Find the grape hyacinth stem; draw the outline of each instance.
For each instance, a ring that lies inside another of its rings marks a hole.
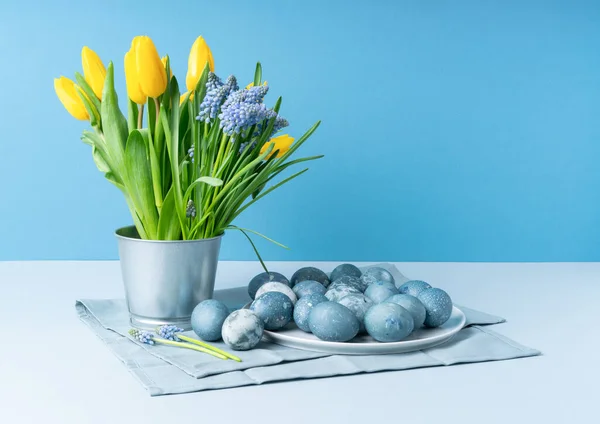
[[[230,359],[238,362],[242,362],[241,358],[234,355],[209,344],[183,335],[177,334],[176,337],[180,339],[196,345],[201,346],[214,351],[223,355]]]
[[[171,341],[169,340],[158,338],[153,338],[156,343],[185,348],[198,351],[209,354],[218,358],[226,360],[229,358],[222,354],[203,347],[188,343]]]

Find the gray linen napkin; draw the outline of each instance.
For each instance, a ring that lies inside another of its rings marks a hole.
[[[133,340],[126,334],[130,327],[128,313],[125,300],[78,300],[75,305],[78,315],[124,364],[152,396],[261,384],[267,382],[383,371],[509,359],[539,355],[539,351],[521,345],[481,325],[493,324],[504,322],[502,318],[460,306],[467,318],[467,326],[447,343],[421,351],[401,354],[383,355],[348,356],[298,350],[274,344],[262,342],[254,350],[236,353],[243,361],[222,360],[194,351],[166,346],[149,346]],[[215,297],[220,299],[233,309],[241,307],[248,300],[245,287],[216,292]],[[382,264],[393,273],[397,281],[402,282],[406,280],[392,264]],[[211,343],[228,350],[224,343]],[[183,334],[194,335],[189,332]]]

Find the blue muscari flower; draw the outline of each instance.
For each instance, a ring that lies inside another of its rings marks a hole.
[[[135,339],[143,343],[153,345],[155,344],[155,341],[153,340],[154,336],[152,333],[135,329],[129,329],[129,334]]]
[[[195,218],[196,216],[196,208],[194,202],[190,199],[187,204],[186,209],[186,217],[189,218]]]
[[[200,113],[196,119],[208,123],[217,116],[222,104],[224,103],[231,92],[238,90],[238,86],[236,78],[233,75],[229,76],[224,84],[221,81],[214,73],[210,73],[206,86],[207,90],[206,94],[200,106]]]
[[[272,110],[268,110],[267,115],[265,119],[268,120],[274,117],[276,118],[274,124],[273,129],[270,135],[270,138],[283,128],[288,126],[289,122],[285,119]],[[266,120],[264,123],[260,123],[257,127],[256,131],[254,134],[255,137],[259,135],[266,127],[268,123]]]
[[[268,91],[268,86],[259,86],[248,89],[232,92],[224,103],[221,109],[221,113],[219,116],[224,133],[229,135],[238,134],[254,125],[258,124],[268,117],[272,112],[262,103]]]
[[[168,340],[177,341],[178,339],[176,335],[176,333],[185,331],[183,329],[178,327],[174,325],[164,325],[157,328],[157,332],[159,336],[163,338]]]

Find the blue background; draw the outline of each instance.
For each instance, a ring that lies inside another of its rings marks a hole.
[[[267,260],[506,261],[600,261],[600,3],[577,1],[264,1],[240,2],[225,1],[8,1],[0,2],[0,82],[0,260],[43,259],[112,259],[118,256],[112,230],[131,221],[120,193],[105,181],[92,162],[90,149],[78,139],[86,125],[69,117],[54,94],[52,78],[81,71],[80,50],[85,44],[116,63],[117,89],[124,100],[123,56],[135,34],[151,35],[161,54],[168,53],[180,81],[185,75],[188,51],[197,35],[203,35],[213,50],[218,75],[235,74],[240,81],[251,81],[255,62],[260,59],[271,88],[270,103],[280,94],[284,97],[282,113],[292,121],[288,133],[298,136],[320,118],[324,123],[300,152],[304,155],[324,153],[326,158],[312,164],[309,172],[243,213],[236,224],[260,231],[292,247],[290,252],[264,242],[257,243]],[[240,234],[229,233],[224,240],[222,259],[255,259],[250,247]]]

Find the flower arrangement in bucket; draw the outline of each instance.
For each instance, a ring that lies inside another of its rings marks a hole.
[[[141,328],[171,323],[189,328],[189,318],[195,305],[212,296],[221,238],[225,230],[236,229],[244,234],[260,258],[248,232],[270,239],[257,232],[237,227],[231,223],[246,209],[270,193],[308,170],[303,169],[279,181],[274,181],[286,168],[323,157],[315,156],[289,159],[318,127],[319,121],[297,140],[279,132],[289,124],[280,114],[281,96],[270,109],[264,101],[270,86],[262,78],[262,66],[257,64],[253,81],[241,88],[232,75],[224,81],[215,74],[213,55],[202,36],[191,47],[185,83],[187,90],[182,93],[167,56],[161,58],[152,40],[145,35],[133,38],[130,50],[125,54],[124,63],[127,91],[127,117],[120,110],[114,83],[114,66],[111,61],[106,68],[95,52],[85,46],[82,51],[83,75],[76,73],[74,81],[62,76],[54,81],[56,94],[69,113],[78,120],[89,120],[92,130],[84,130],[81,139],[92,148],[93,159],[99,171],[122,192],[131,213],[134,225],[116,230],[127,302],[133,324]]]

